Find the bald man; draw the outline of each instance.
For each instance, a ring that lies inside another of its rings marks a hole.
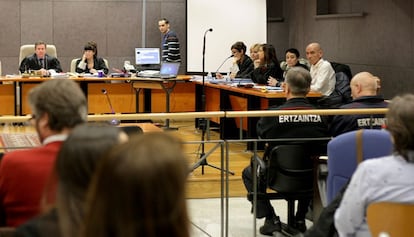
[[[311,86],[311,90],[319,92],[325,96],[329,96],[334,91],[336,80],[335,76],[335,72],[330,63],[322,58],[323,56],[323,51],[319,43],[310,43],[306,48],[306,55],[308,60],[311,65],[310,71],[312,79]]]
[[[350,83],[351,89],[351,93],[353,100],[351,103],[342,106],[339,108],[348,109],[371,108],[386,108],[388,104],[381,95],[377,95],[379,78],[368,72],[360,72],[353,77]],[[376,115],[338,115],[333,118],[330,128],[331,135],[336,136],[346,132],[362,129],[381,129],[385,125],[386,121],[385,115],[380,114]]]

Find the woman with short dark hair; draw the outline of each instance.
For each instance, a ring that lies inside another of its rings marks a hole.
[[[98,55],[97,43],[94,41],[88,41],[84,47],[84,52],[82,58],[77,60],[76,65],[76,72],[79,73],[89,73],[93,74],[98,72],[98,70],[102,70],[104,74],[108,74],[109,69],[108,68],[103,58],[99,58]]]

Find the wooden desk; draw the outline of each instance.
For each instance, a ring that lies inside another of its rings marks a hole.
[[[259,89],[252,88],[236,87],[226,84],[216,84],[205,82],[204,86],[205,96],[205,111],[238,111],[261,110],[267,110],[269,106],[283,104],[286,100],[286,96],[284,92],[271,91],[263,92]],[[257,138],[256,131],[256,124],[259,118],[251,118],[244,117],[242,118],[212,118],[210,121],[217,124],[221,127],[221,138],[226,139],[230,138],[234,139],[238,139],[242,136],[244,138]],[[196,111],[202,111],[203,107],[201,97],[203,90],[202,82],[198,81],[195,81],[196,87]],[[316,100],[321,97],[321,94],[317,92],[309,92],[308,97],[311,101],[316,103]],[[242,122],[242,133],[238,132],[240,129],[241,120]]]
[[[104,77],[106,78],[86,77],[80,77],[78,78],[71,78],[79,83],[88,99],[88,109],[90,114],[102,114],[111,112],[106,97],[102,92],[102,88],[106,89],[111,100],[112,105],[116,113],[162,112],[165,112],[166,102],[164,90],[160,92],[159,87],[146,90],[136,91],[132,84],[134,78],[126,78],[122,77],[118,78]],[[0,81],[8,84],[0,84],[0,102],[2,105],[0,108],[0,115],[23,115],[30,114],[31,110],[27,103],[27,96],[30,90],[38,84],[44,81],[51,80],[51,78],[47,78],[33,77],[29,78],[15,77],[12,78],[0,77]],[[170,95],[171,100],[169,104],[171,112],[193,112],[195,109],[195,101],[187,99],[194,96],[195,87],[193,83],[178,83]],[[178,78],[186,81],[192,77],[187,76],[179,76]],[[145,110],[145,106],[144,102],[148,104],[148,110]]]
[[[177,84],[177,82],[183,82],[191,78],[188,76],[179,76],[176,78],[165,79],[159,78],[134,78],[136,77],[131,78],[131,83],[132,81],[133,88],[135,88],[137,92],[138,95],[142,88],[143,89],[162,89],[165,93],[165,108],[164,112],[168,113],[171,112],[170,109],[170,96]],[[170,120],[166,118],[165,123],[165,128],[168,129],[170,128],[169,124]],[[136,102],[137,106],[136,111],[139,111],[139,101]],[[137,96],[137,100],[139,99]]]
[[[15,90],[15,84],[16,83],[12,82],[9,84],[0,84],[0,105],[1,103],[0,110],[0,115],[15,115],[15,101],[16,97]]]
[[[152,123],[123,123],[119,125],[120,127],[129,126],[136,126],[140,127],[143,131],[144,133],[153,132],[162,132],[163,130],[163,129],[157,126]]]

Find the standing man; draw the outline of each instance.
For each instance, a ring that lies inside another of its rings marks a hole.
[[[299,120],[297,116],[285,115],[274,117],[262,117],[257,124],[257,132],[259,137],[265,139],[292,138],[311,138],[324,137],[328,136],[327,124],[324,118],[319,115],[302,115]],[[316,109],[307,99],[306,96],[310,89],[311,81],[311,77],[309,71],[301,67],[293,67],[287,72],[285,80],[285,92],[287,101],[278,107],[271,107],[270,110],[285,110]],[[257,200],[257,218],[261,218],[265,217],[264,225],[259,230],[261,234],[272,236],[273,232],[281,230],[281,222],[269,200]],[[302,232],[306,231],[305,216],[311,200],[299,200],[297,214],[296,212],[294,227]],[[251,166],[247,166],[243,171],[242,175],[243,181],[248,192],[253,192],[253,182]],[[262,182],[258,184],[258,192],[266,193],[267,184]],[[278,144],[272,144],[265,149],[269,151]]]
[[[87,102],[83,93],[77,83],[71,80],[60,80],[56,79],[46,81],[32,89],[29,93],[29,103],[33,113],[31,121],[35,128],[42,145],[31,149],[23,149],[11,152],[5,154],[0,164],[0,226],[8,226],[15,227],[41,213],[42,208],[42,204],[48,204],[53,203],[55,180],[51,174],[54,166],[56,157],[63,142],[74,127],[79,124],[86,122],[87,118]],[[45,193],[46,186],[51,192]]]
[[[339,107],[342,109],[384,108],[388,107],[388,104],[381,95],[377,95],[379,78],[374,76],[368,72],[360,72],[353,77],[350,84],[353,101],[350,103]],[[335,115],[331,123],[330,129],[332,136],[337,136],[343,133],[360,129],[381,129],[386,123],[386,119],[384,114],[368,115],[370,114],[363,114],[359,115]]]
[[[180,54],[180,46],[179,41],[177,35],[174,31],[170,30],[170,26],[169,22],[166,18],[162,18],[164,19],[159,20],[158,25],[159,29],[162,34],[162,40],[161,47],[162,51],[161,53],[163,62],[179,62],[181,61]]]
[[[58,72],[62,72],[62,69],[60,63],[57,58],[50,56],[46,53],[46,47],[47,47],[46,43],[42,41],[39,41],[35,43],[35,53],[32,55],[28,56],[22,60],[19,70],[22,73],[26,72],[30,70],[38,70],[40,71],[42,76],[50,76],[51,73]]]
[[[311,65],[310,72],[312,78],[311,89],[312,91],[316,91],[321,93],[322,95],[327,96],[331,95],[335,88],[336,80],[335,76],[335,72],[330,63],[322,58],[323,54],[322,48],[319,43],[310,43],[306,48],[306,55],[308,60]]]

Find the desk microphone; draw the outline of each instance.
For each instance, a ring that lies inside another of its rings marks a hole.
[[[111,113],[114,114],[115,114],[115,112],[113,108],[112,104],[106,89],[104,88],[102,88],[101,91],[105,96],[106,94],[106,98],[108,103],[111,110]],[[120,123],[120,121],[119,120],[114,118],[115,119],[113,119],[109,121],[108,122],[112,125],[119,125]]]
[[[215,72],[216,76],[217,74],[220,69],[224,64],[227,60],[235,56],[233,55],[228,56],[230,57],[225,58],[225,59],[220,65]]]

